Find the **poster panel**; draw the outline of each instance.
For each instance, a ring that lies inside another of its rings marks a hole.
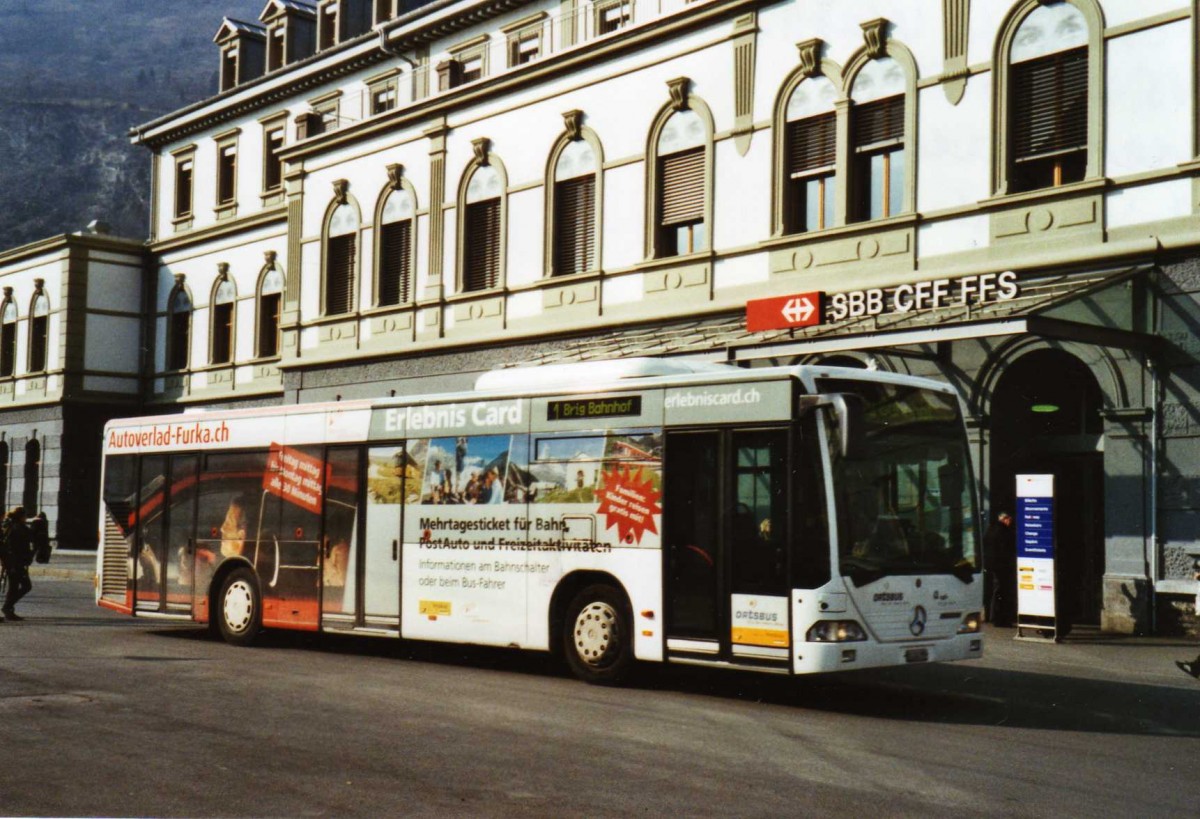
[[[1055,562],[1054,475],[1025,474],[1017,476],[1017,534],[1016,541],[1018,618],[1022,615],[1045,617],[1055,617]]]

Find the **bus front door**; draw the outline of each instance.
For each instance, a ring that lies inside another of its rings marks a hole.
[[[788,554],[788,432],[786,428],[668,432],[665,439],[664,568],[668,655],[679,659],[720,661],[786,667],[789,659]]]

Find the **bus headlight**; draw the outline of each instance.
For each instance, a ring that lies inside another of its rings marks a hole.
[[[808,631],[805,639],[810,642],[844,642],[863,641],[867,639],[864,630],[855,620],[830,620],[816,622]]]
[[[978,633],[981,628],[981,616],[979,612],[972,612],[965,615],[958,629],[958,634],[965,634]]]

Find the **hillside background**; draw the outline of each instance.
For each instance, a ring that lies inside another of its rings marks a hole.
[[[93,219],[104,219],[118,235],[144,239],[148,230],[150,152],[129,143],[128,129],[216,93],[218,54],[212,39],[224,15],[255,21],[266,0],[0,0],[0,189],[5,192],[5,205],[0,208],[0,251],[51,236],[80,230]]]

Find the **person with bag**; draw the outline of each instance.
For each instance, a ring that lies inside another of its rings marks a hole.
[[[9,578],[7,595],[1,610],[5,619],[16,622],[25,619],[15,613],[15,604],[31,590],[32,584],[29,575],[29,569],[34,557],[33,539],[29,528],[26,523],[26,513],[23,507],[15,507],[7,513],[4,523],[5,531],[6,570]]]
[[[48,521],[44,511],[39,511],[29,523],[34,551],[34,561],[39,564],[46,564],[50,562],[52,551],[49,535]]]

